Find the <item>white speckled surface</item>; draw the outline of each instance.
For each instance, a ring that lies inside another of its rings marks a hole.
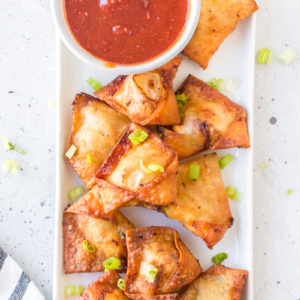
[[[47,106],[47,100],[53,100],[55,96],[55,33],[50,13],[48,0],[12,0],[0,2],[0,135],[6,134],[12,142],[24,148],[27,152],[26,156],[11,152],[6,152],[0,146],[0,165],[6,158],[19,159],[22,170],[18,176],[0,174],[0,246],[16,260],[36,283],[47,299],[52,299],[52,271],[55,177],[54,155],[55,151],[55,111]],[[300,28],[299,23],[300,9],[299,0],[274,1],[257,1],[261,8],[257,14],[257,48],[268,47],[274,50],[274,59],[270,66],[256,64],[255,97],[254,205],[254,262],[255,300],[278,299],[292,299],[296,300],[300,298],[300,258],[300,161],[298,151],[300,147],[299,131],[300,91],[300,59],[288,67],[277,61],[277,56],[286,48],[294,49],[300,58]],[[270,161],[270,167],[262,169],[258,164]],[[293,195],[286,196],[286,190],[291,187],[296,191]],[[270,121],[271,117],[276,118],[276,123],[272,125]]]

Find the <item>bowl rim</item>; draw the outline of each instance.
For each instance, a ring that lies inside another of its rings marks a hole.
[[[153,59],[145,62],[129,65],[116,65],[116,67],[109,67],[105,65],[109,62],[94,57],[90,54],[76,42],[69,29],[65,19],[62,4],[63,0],[51,0],[51,11],[56,29],[60,37],[69,50],[79,59],[92,67],[105,72],[124,75],[129,74],[136,74],[145,72],[156,69],[171,60],[179,54],[189,42],[196,28],[199,18],[200,12],[201,0],[189,0],[189,8],[188,17],[184,28],[180,36],[172,46],[164,52]]]

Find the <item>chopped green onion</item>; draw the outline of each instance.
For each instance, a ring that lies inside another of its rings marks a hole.
[[[26,153],[25,150],[19,148],[15,146],[10,143],[8,143],[8,144],[10,148],[9,150],[14,150],[18,152],[23,155],[27,154]]]
[[[48,100],[47,103],[48,107],[51,108],[55,108],[56,105],[54,101],[52,100]]]
[[[162,136],[162,134],[161,134],[156,131],[154,133],[161,138]]]
[[[77,147],[72,144],[68,150],[65,155],[67,158],[71,159],[75,153],[77,149]]]
[[[140,169],[146,173],[148,174],[152,173],[152,171],[148,169],[148,168],[144,166],[143,161],[144,160],[140,159]]]
[[[74,199],[81,195],[84,191],[84,188],[80,185],[70,190],[68,193],[69,198],[73,200]]]
[[[264,168],[269,166],[269,163],[267,162],[263,162],[265,163],[261,163],[260,166],[260,167]]]
[[[19,173],[19,169],[14,167],[11,169],[11,173],[14,175],[17,175]]]
[[[243,196],[243,194],[237,191],[237,189],[231,186],[227,186],[226,190],[227,196],[233,200],[240,202],[242,200]]]
[[[89,163],[92,164],[92,158],[90,154],[87,154],[87,158]]]
[[[123,278],[119,278],[117,282],[118,287],[122,290],[124,290],[125,282]]]
[[[140,269],[140,274],[141,274],[145,276],[147,281],[151,283],[153,283],[157,274],[158,270],[156,267],[151,264],[144,261],[143,260]]]
[[[107,270],[111,270],[116,269],[121,265],[121,261],[118,259],[114,257],[111,257],[109,258],[103,262],[103,266],[105,267],[105,273]]]
[[[188,98],[185,94],[177,94],[176,97],[177,104],[180,117],[182,118],[183,116],[183,112],[182,114],[181,108],[183,107],[183,103],[184,104],[187,102]]]
[[[223,169],[232,161],[233,157],[229,154],[226,155],[222,158],[219,160],[219,166],[222,170]]]
[[[164,168],[159,164],[155,163],[150,163],[147,167],[148,169],[154,172],[158,172],[158,171],[162,173],[164,172]]]
[[[118,235],[119,235],[121,239],[125,239],[126,237],[125,233],[124,233],[120,231],[118,231]]]
[[[263,64],[270,64],[272,59],[272,55],[273,51],[269,49],[265,48],[261,49],[260,50],[257,57],[257,62]]]
[[[17,161],[8,159],[8,160],[5,161],[2,166],[3,173],[6,174],[10,172],[15,175],[17,175],[19,171],[19,163]]]
[[[200,175],[200,165],[194,164],[190,164],[189,173],[189,178],[194,180],[198,180]]]
[[[83,242],[83,246],[86,251],[91,253],[96,251],[96,250],[95,246],[89,244],[87,240],[84,240]]]
[[[294,193],[294,191],[291,187],[290,189],[288,189],[286,193],[288,195],[292,195],[290,194]]]
[[[92,77],[90,77],[86,82],[93,88],[95,92],[96,92],[102,88],[104,86],[100,85],[102,84],[100,83]]]
[[[223,79],[220,79],[212,78],[211,81],[206,82],[209,86],[210,84],[210,86],[218,91],[219,91],[219,85],[223,83]]]
[[[83,291],[83,287],[81,286],[80,286],[69,285],[65,287],[65,296],[68,297],[76,295],[80,295]]]
[[[147,139],[148,135],[146,132],[140,129],[137,129],[137,130],[130,134],[128,138],[129,138],[131,142],[135,145],[137,145]]]
[[[282,53],[280,54],[279,59],[281,62],[287,65],[291,63],[294,59],[295,61],[296,56],[297,56],[296,52],[293,51],[289,49],[286,50]]]
[[[220,253],[218,254],[212,258],[212,261],[214,264],[221,265],[224,260],[228,258],[228,255],[225,253]]]
[[[3,146],[5,150],[10,150],[10,148],[7,136],[6,135],[2,135],[1,138]]]

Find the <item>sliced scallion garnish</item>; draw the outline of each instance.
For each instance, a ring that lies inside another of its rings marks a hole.
[[[233,200],[240,202],[242,200],[243,196],[243,194],[237,191],[237,189],[231,186],[227,186],[226,191],[228,197]]]
[[[96,251],[96,250],[95,246],[94,246],[90,244],[89,244],[87,240],[84,240],[83,242],[83,246],[86,251],[92,253]]]
[[[97,80],[92,77],[90,77],[86,82],[93,88],[95,92],[96,92],[102,88],[103,87]]]
[[[9,149],[9,150],[13,150],[18,152],[23,155],[27,154],[26,153],[25,150],[19,148],[13,145],[9,142],[8,144],[10,148]]]
[[[222,170],[223,169],[232,161],[233,157],[229,154],[226,155],[222,158],[219,160],[219,166]]]
[[[225,253],[220,253],[218,254],[212,258],[212,261],[214,264],[221,265],[224,260],[228,258],[228,255]]]
[[[121,239],[125,239],[126,237],[125,233],[124,233],[120,231],[118,231],[118,235],[119,235]]]
[[[6,135],[2,135],[1,138],[2,143],[5,150],[10,150],[9,142],[7,137]]]
[[[118,287],[122,290],[124,290],[125,282],[123,278],[119,278],[117,282]]]
[[[8,159],[8,160],[5,161],[2,166],[3,173],[6,174],[10,172],[15,175],[17,175],[19,171],[19,163],[17,161]]]
[[[81,286],[80,286],[69,285],[65,287],[65,296],[68,297],[76,295],[80,295],[83,291],[83,287]]]
[[[291,187],[290,189],[288,189],[286,193],[288,195],[292,195],[290,194],[294,193],[294,191]]]
[[[177,94],[176,97],[177,104],[180,117],[182,118],[183,117],[183,113],[182,113],[181,109],[186,102],[187,102],[188,98],[185,94]]]
[[[194,164],[190,164],[189,173],[189,178],[194,180],[198,180],[200,176],[200,165]]]
[[[111,270],[116,269],[121,265],[121,261],[118,259],[114,257],[111,257],[109,258],[103,262],[103,266],[105,267],[105,273],[107,270]]]
[[[135,145],[137,145],[147,139],[148,135],[146,132],[140,129],[138,129],[132,133],[128,136],[129,140]]]
[[[210,84],[210,86],[218,91],[219,91],[219,85],[223,83],[223,79],[220,79],[212,78],[211,81],[206,82],[209,86]]]
[[[267,48],[262,48],[264,49],[260,49],[260,50],[257,57],[257,62],[263,64],[270,64],[272,59],[272,55],[273,51]]]
[[[84,192],[84,188],[80,185],[70,190],[68,193],[69,198],[73,200],[79,196]]]
[[[296,52],[293,51],[289,49],[285,50],[284,52],[280,54],[279,59],[281,62],[287,65],[289,64],[293,61],[294,61],[297,55]]]
[[[92,158],[90,154],[87,154],[87,159],[90,164],[92,164]]]
[[[265,163],[261,163],[260,166],[260,167],[264,168],[269,166],[269,163],[267,162],[263,162]]]
[[[71,159],[75,153],[77,149],[77,147],[72,144],[68,150],[65,155],[67,158]]]
[[[144,166],[143,161],[144,160],[140,159],[140,167],[145,173],[149,174],[154,172],[158,172],[158,171],[163,173],[164,172],[164,168],[159,164],[155,163],[151,163],[146,167]]]
[[[149,263],[144,261],[142,261],[140,269],[140,274],[144,275],[145,276],[147,281],[151,283],[153,283],[157,274],[158,270],[156,267]]]
[[[156,131],[154,133],[161,138],[162,136],[162,134],[161,134]]]

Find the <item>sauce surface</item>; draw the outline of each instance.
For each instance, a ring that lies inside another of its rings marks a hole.
[[[78,44],[93,56],[109,62],[121,64],[133,64],[147,61],[154,58],[164,52],[174,44],[180,36],[185,25],[188,11],[188,0],[64,0],[65,15],[69,28]]]

